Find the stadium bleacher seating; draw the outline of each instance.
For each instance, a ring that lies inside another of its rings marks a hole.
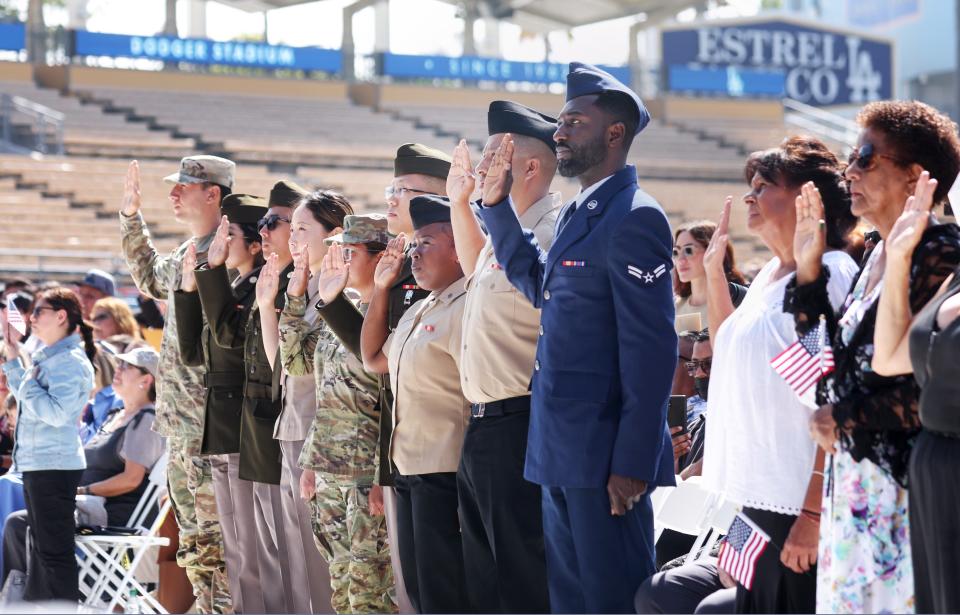
[[[278,178],[291,178],[310,188],[330,188],[344,192],[358,211],[383,210],[383,189],[392,178],[392,158],[398,144],[415,140],[451,150],[459,138],[466,137],[478,154],[486,134],[485,110],[490,100],[506,96],[537,108],[557,110],[564,104],[560,95],[434,88],[394,84],[349,88],[338,82],[306,83],[205,75],[187,75],[70,67],[56,79],[41,79],[46,88],[0,67],[0,91],[25,97],[65,114],[65,156],[0,155],[0,213],[20,222],[0,237],[1,270],[77,273],[93,265],[123,272],[116,217],[127,163],[134,157],[141,161],[145,213],[158,248],[168,251],[182,240],[184,229],[172,216],[162,178],[174,170],[176,159],[199,150],[228,155],[239,163],[236,191],[266,194]],[[696,219],[716,219],[725,194],[742,195],[743,152],[775,144],[786,132],[775,116],[753,121],[735,117],[706,119],[688,106],[656,118],[635,143],[629,158],[638,168],[642,186],[662,203],[673,224]],[[731,232],[743,260],[765,253],[763,246],[746,232],[745,217],[734,214]],[[553,187],[570,199],[578,189],[573,181],[557,177]]]

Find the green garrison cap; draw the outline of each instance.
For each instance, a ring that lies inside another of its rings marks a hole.
[[[171,183],[189,184],[209,182],[233,189],[236,166],[233,161],[221,157],[206,155],[197,155],[182,158],[179,172],[165,177],[164,181]]]
[[[394,163],[395,177],[410,174],[420,174],[440,178],[445,180],[448,176],[452,161],[451,156],[439,150],[417,143],[407,143],[398,148]]]
[[[269,206],[296,207],[303,198],[309,194],[308,191],[292,181],[287,180],[283,180],[276,183],[270,191],[269,200]]]
[[[392,237],[387,230],[387,217],[381,214],[367,214],[365,215],[347,215],[344,220],[343,232],[337,235],[328,237],[324,240],[327,245],[334,243],[353,244],[366,244],[375,243],[385,245]]]
[[[266,215],[268,209],[266,199],[258,196],[246,194],[230,194],[222,200],[221,209],[222,214],[227,216],[229,222],[239,224],[256,224],[262,217]]]

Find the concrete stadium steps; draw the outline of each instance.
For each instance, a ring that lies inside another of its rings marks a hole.
[[[2,81],[0,85],[0,92],[23,97],[64,114],[64,144],[67,154],[120,155],[143,155],[180,156],[194,148],[194,142],[190,139],[173,139],[168,133],[149,130],[145,124],[128,123],[125,117],[104,113],[100,107],[84,103],[75,97],[61,95],[58,91],[39,87],[31,83]]]
[[[105,108],[125,113],[131,118],[168,131],[172,134],[192,137],[207,149],[230,152],[240,160],[257,160],[265,162],[322,164],[354,157],[358,166],[382,166],[393,158],[397,145],[406,142],[430,142],[436,138],[431,131],[417,129],[365,107],[355,105],[347,100],[323,100],[304,98],[276,98],[253,95],[220,95],[216,93],[189,93],[102,87],[77,91],[78,95],[101,101]]]
[[[704,180],[738,180],[742,166],[742,156],[738,150],[654,119],[635,140],[630,153],[630,161],[650,177]],[[417,127],[434,130],[439,137],[446,137],[457,141],[463,137],[477,150],[482,148],[487,136],[486,109],[463,109],[444,105],[406,104],[401,106],[388,106],[383,109],[398,119],[409,121]]]

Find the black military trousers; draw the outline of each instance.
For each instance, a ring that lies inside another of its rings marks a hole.
[[[467,588],[472,608],[479,613],[548,613],[550,609],[545,560],[540,486],[524,480],[523,472],[530,412],[472,418],[465,437],[457,482]]]
[[[464,566],[457,506],[456,473],[450,472],[415,475],[396,475],[394,488],[397,502],[397,535],[403,578],[409,599],[417,613],[470,613],[464,578]]]

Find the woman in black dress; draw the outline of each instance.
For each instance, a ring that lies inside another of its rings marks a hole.
[[[913,374],[921,388],[919,414],[922,430],[916,440],[909,462],[911,537],[916,597],[916,613],[950,613],[960,611],[960,541],[960,493],[955,489],[960,483],[960,380],[956,373],[960,356],[960,267],[945,281],[936,295],[914,317],[910,308],[907,283],[910,267],[910,256],[928,224],[937,182],[924,173],[914,195],[891,232],[888,242],[887,282],[880,299],[875,336],[874,371],[884,375]]]

